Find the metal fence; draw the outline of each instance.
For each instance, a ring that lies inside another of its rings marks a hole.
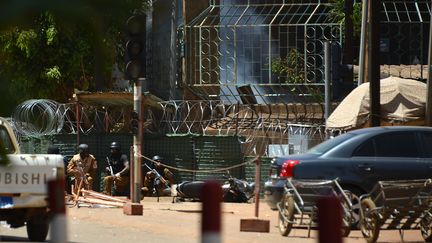
[[[247,0],[247,1],[222,0],[212,1],[208,9],[181,29],[186,47],[186,82],[187,86],[206,99],[219,99],[233,103],[241,102],[242,92],[237,88],[242,85],[249,85],[258,103],[262,104],[292,101],[300,96],[311,96],[310,90],[305,88],[292,92],[296,88],[307,86],[322,86],[324,70],[324,41],[333,41],[342,42],[342,26],[332,19],[331,11],[333,4],[326,1],[307,0],[295,1],[276,1],[272,0],[260,1]],[[274,65],[290,62],[288,72],[275,72]]]

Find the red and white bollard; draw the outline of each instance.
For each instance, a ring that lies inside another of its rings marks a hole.
[[[202,205],[202,239],[201,243],[221,243],[221,211],[222,193],[222,189],[220,184],[216,182],[206,182],[203,186],[200,194]]]
[[[58,179],[56,180],[52,180],[48,181],[48,188],[49,202],[48,200],[50,211],[51,209],[52,216],[50,228],[50,234],[51,242],[56,243],[66,243],[67,241],[66,213],[65,202],[65,194],[64,196],[65,188],[65,179]]]
[[[323,197],[318,199],[317,204],[318,210],[319,232],[319,243],[342,243],[342,210],[340,202],[338,198],[328,196],[330,197]]]

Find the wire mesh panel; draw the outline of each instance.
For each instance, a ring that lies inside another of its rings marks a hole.
[[[222,168],[226,168],[243,162],[242,160],[240,146],[236,137],[200,137],[202,136],[194,138],[195,148],[196,165],[198,170],[218,170]],[[226,171],[218,171],[217,173],[213,172],[199,173],[196,174],[196,178],[199,180],[214,179],[219,180],[223,180],[223,175],[229,173]],[[243,168],[235,168],[228,171],[233,177],[244,178]]]
[[[381,53],[382,63],[390,65],[420,65],[413,69],[421,70],[420,64],[427,64],[428,36],[431,5],[430,1],[425,0],[407,1],[391,1],[387,0],[382,2],[381,21]],[[416,76],[423,79],[425,76],[422,71],[421,74]]]
[[[257,103],[262,104],[285,102],[312,97],[310,86],[320,90],[323,85],[324,61],[323,46],[325,41],[334,41],[341,42],[342,36],[341,25],[332,21],[331,11],[333,4],[326,1],[280,1],[262,0],[260,1],[219,1],[212,1],[210,7],[184,27],[186,50],[186,84],[205,99],[218,99],[232,103],[242,102],[241,97],[245,94],[237,88],[245,84],[249,85]],[[277,69],[286,64],[286,70]]]

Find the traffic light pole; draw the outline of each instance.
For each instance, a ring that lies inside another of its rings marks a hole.
[[[376,127],[380,126],[380,119],[381,115],[380,104],[380,17],[381,1],[374,0],[370,2],[370,23],[369,40],[368,44],[370,49],[369,50],[368,62],[370,85],[370,127]]]
[[[140,78],[134,82],[134,111],[137,112],[139,119],[138,128],[138,132],[134,134],[133,138],[134,156],[133,162],[134,164],[132,174],[133,172],[133,185],[131,195],[131,199],[133,203],[139,203],[141,198],[141,166],[142,162],[141,162],[143,131],[143,123],[142,100],[142,85],[145,78]]]

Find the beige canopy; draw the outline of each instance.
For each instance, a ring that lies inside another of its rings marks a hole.
[[[427,88],[425,83],[410,79],[406,79],[395,77],[389,77],[380,80],[380,89],[381,119],[382,125],[400,124],[411,125],[423,125],[424,123]],[[348,130],[368,126],[370,111],[370,100],[369,83],[363,83],[352,91],[336,108],[327,120],[326,125],[326,129],[335,129]]]

